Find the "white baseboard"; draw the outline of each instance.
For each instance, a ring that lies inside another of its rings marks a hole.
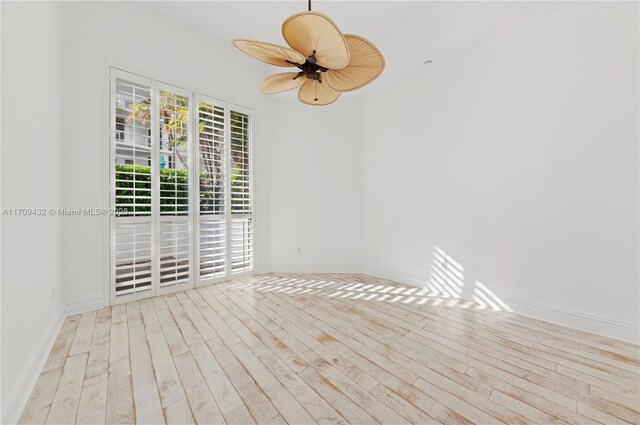
[[[495,294],[502,300],[507,303],[514,313],[551,323],[589,332],[640,345],[640,325],[618,321],[586,313],[555,306]],[[422,288],[426,287],[427,277],[409,273],[391,271],[368,266],[364,266],[362,271],[366,274],[395,281],[401,283]],[[469,300],[473,299],[473,294],[463,292],[462,298]]]
[[[500,296],[517,314],[572,328],[581,330],[624,341],[636,344],[640,344],[640,327],[631,323],[622,322],[594,315],[554,306],[523,300]]]
[[[2,413],[1,424],[16,424],[34,388],[40,373],[45,364],[49,354],[59,333],[65,318],[64,310],[60,308],[41,336],[36,347],[27,359],[15,382],[2,401]]]
[[[261,273],[276,272],[303,273],[362,273],[362,266],[359,264],[335,264],[333,265],[266,265],[256,272]]]
[[[71,315],[85,312],[100,309],[105,307],[105,299],[104,294],[95,294],[95,295],[79,298],[67,300],[64,303],[64,309],[67,316]]]

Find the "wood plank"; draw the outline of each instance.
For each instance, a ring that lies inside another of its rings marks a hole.
[[[382,384],[380,384],[370,391],[371,395],[381,401],[404,418],[410,423],[417,424],[436,424],[439,422],[425,412],[429,411],[435,402],[432,399],[430,404],[423,403],[419,400],[409,398],[410,402]],[[414,403],[421,407],[417,408]]]
[[[259,339],[248,329],[228,310],[213,296],[206,301],[215,309],[222,319],[233,331],[250,350],[256,355],[262,354],[264,352],[268,349],[263,342]],[[205,289],[214,295],[213,290],[210,285],[201,289]]]
[[[305,409],[300,404],[282,385],[246,345],[242,344],[237,344],[230,348],[236,357],[268,397],[286,421],[293,423],[316,423]]]
[[[107,392],[106,419],[106,424],[130,424],[135,423],[135,411],[131,375],[123,375],[110,371],[108,379]],[[117,322],[120,323],[127,323],[125,322]]]
[[[151,424],[164,424],[164,416],[158,391],[155,375],[147,342],[144,325],[138,325],[129,328],[130,357],[133,393],[136,421],[140,423]]]
[[[473,401],[468,402],[451,394],[435,385],[421,378],[420,378],[413,384],[418,388],[431,395],[436,400],[451,410],[471,421],[476,423],[489,424],[498,424],[503,422],[486,413],[482,410],[473,405]]]
[[[88,312],[82,313],[68,356],[73,356],[82,353],[88,352],[90,348],[93,334],[96,317],[96,310]]]
[[[187,294],[202,313],[205,318],[217,334],[221,338],[230,346],[235,344],[241,342],[240,338],[236,336],[232,329],[231,329],[211,306],[207,301],[208,298],[210,300],[214,298],[209,291],[199,288],[201,289],[187,291]]]
[[[110,346],[109,361],[109,373],[114,375],[118,378],[128,376],[130,375],[129,344],[128,328],[126,322],[121,321],[116,323],[111,324]]]
[[[76,423],[81,424],[105,424],[106,418],[107,395],[108,383],[108,375],[105,371],[105,373],[84,379]]]
[[[162,297],[153,298],[156,311],[156,315],[160,324],[170,351],[174,357],[189,351],[187,345],[174,317],[171,312],[164,298]],[[150,308],[148,314],[152,321],[153,319],[153,315]]]
[[[591,395],[597,398],[609,401],[611,402],[635,411],[640,413],[640,398],[627,397],[614,392],[591,385],[590,387]]]
[[[386,423],[395,424],[406,423],[407,421],[387,406],[379,402],[372,395],[346,376],[337,370],[335,370],[325,378],[332,383],[337,388],[360,406],[366,406],[367,412],[381,423]]]
[[[230,380],[234,387],[253,417],[257,424],[264,424],[268,422],[276,416],[278,412],[269,399],[263,392],[251,376],[225,344],[218,338],[212,338],[206,342],[211,351]]]
[[[326,400],[344,418],[350,423],[354,424],[359,423],[376,423],[377,421],[366,412],[363,408],[353,401],[343,393],[339,389],[312,367],[310,366],[302,371],[298,374],[313,390]]]
[[[184,399],[178,401],[173,404],[168,406],[163,409],[167,425],[173,424],[178,425],[190,425],[196,423],[194,418],[190,407],[185,397]]]
[[[248,410],[245,405],[242,404],[235,409],[225,415],[225,420],[228,425],[251,425],[256,423]]]
[[[187,342],[190,348],[192,354],[213,396],[223,415],[225,415],[238,408],[243,404],[241,399],[222,368],[206,344],[202,337],[198,334],[187,336]]]
[[[430,415],[437,419],[439,421],[444,424],[451,425],[473,425],[473,423],[437,402],[429,411]]]
[[[200,311],[194,304],[192,300],[187,296],[185,292],[178,292],[174,294],[182,305],[189,318],[201,336],[205,341],[218,335]]]
[[[588,424],[594,421],[577,414],[575,410],[557,404],[545,398],[522,389],[508,382],[503,381],[489,374],[473,368],[469,368],[466,373],[473,378],[481,380],[485,382],[489,382],[495,387],[494,392],[497,390],[516,400],[523,402],[524,404],[515,403],[510,405],[510,409],[526,417],[530,416],[529,410],[526,405],[533,407],[546,414],[557,418],[567,423],[574,424]]]
[[[175,364],[183,386],[196,423],[211,424],[219,424],[224,423],[224,418],[206,384],[191,353],[184,353],[174,358]]]
[[[163,409],[185,398],[185,394],[172,357],[163,333],[159,332],[154,332],[147,335],[147,341],[149,345],[153,367],[154,369]]]
[[[111,307],[112,311],[112,323],[126,322],[127,320],[127,316],[126,305],[124,304],[116,304]]]
[[[141,314],[140,305],[139,301],[132,301],[134,302],[129,302],[124,305],[126,306],[127,322],[129,327],[134,327],[143,325],[143,319]]]
[[[87,352],[68,358],[64,366],[61,377],[46,420],[46,424],[62,424],[75,423],[79,405],[88,356]]]
[[[45,372],[64,367],[72,343],[75,336],[75,332],[80,319],[80,315],[74,315],[66,318],[44,366],[41,372]]]
[[[278,415],[268,422],[267,425],[289,425],[289,424],[279,413]]]
[[[493,389],[489,399],[507,408],[519,413],[526,418],[535,423],[544,424],[565,424],[565,422],[547,413],[509,395],[504,393],[499,390]]]
[[[62,374],[62,368],[41,373],[21,415],[18,424],[41,424],[45,423],[48,414]]]
[[[327,424],[339,424],[348,425],[347,421],[299,377],[281,360],[273,352],[267,352],[262,354],[259,358],[262,362],[280,382],[287,390],[318,423]]]
[[[629,422],[624,421],[617,417],[610,415],[583,403],[578,403],[578,413],[599,422],[603,424],[621,424],[619,425],[629,424]],[[640,423],[636,421],[635,424]]]
[[[111,308],[109,307],[98,310],[91,342],[85,379],[90,378],[108,373],[109,365],[110,342],[111,332]]]

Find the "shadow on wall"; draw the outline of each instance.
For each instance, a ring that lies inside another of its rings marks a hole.
[[[388,280],[365,275],[333,274],[313,274],[314,278],[309,278],[307,274],[298,278],[295,273],[282,276],[277,274],[259,275],[242,279],[231,287],[250,289],[260,292],[269,292],[300,296],[324,296],[336,299],[352,299],[413,305],[429,305],[482,310],[505,311],[512,312],[508,305],[501,300],[483,284],[477,281],[473,290],[473,300],[462,300],[462,289],[464,285],[464,267],[438,247],[434,247],[430,275],[424,288],[404,285]]]

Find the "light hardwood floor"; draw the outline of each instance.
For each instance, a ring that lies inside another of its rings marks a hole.
[[[294,424],[326,423],[341,424],[409,423],[486,424],[501,423],[640,424],[640,354],[638,346],[461,301],[432,296],[428,291],[360,274],[262,274],[248,278],[98,310],[67,318],[19,422],[32,424],[165,423]]]

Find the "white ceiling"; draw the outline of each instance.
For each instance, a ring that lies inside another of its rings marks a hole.
[[[386,60],[386,69],[378,80],[363,89],[347,94],[350,98],[361,98],[421,67],[437,66],[438,61],[463,49],[469,48],[562,7],[563,3],[515,1],[511,2],[488,1],[466,2],[408,1],[346,1],[314,0],[311,9],[327,14],[346,33],[358,34],[372,41],[382,52]],[[285,45],[280,32],[282,22],[288,16],[307,9],[306,0],[284,1],[237,1],[217,1],[145,2],[141,4],[184,25],[192,27],[217,39],[232,41],[237,38],[253,39]],[[264,74],[283,72],[282,68],[270,67]],[[277,95],[281,98],[295,98],[295,92]],[[432,64],[424,65],[425,60],[433,60]],[[255,81],[256,88],[261,81]]]

